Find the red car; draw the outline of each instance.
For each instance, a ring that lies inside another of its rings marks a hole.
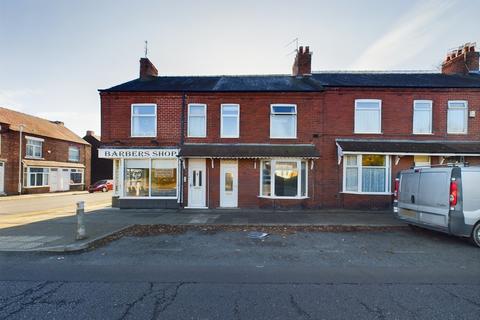
[[[101,180],[96,182],[92,185],[90,185],[88,189],[89,193],[92,193],[97,191],[108,192],[109,190],[113,190],[113,182],[110,180]]]

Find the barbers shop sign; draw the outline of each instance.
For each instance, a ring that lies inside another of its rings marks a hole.
[[[177,149],[98,149],[98,154],[99,158],[118,159],[128,159],[151,158],[176,158],[178,154],[179,150]]]

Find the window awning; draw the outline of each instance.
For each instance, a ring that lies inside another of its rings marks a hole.
[[[336,142],[338,149],[339,156],[346,154],[358,154],[367,153],[372,154],[405,155],[417,155],[440,156],[480,156],[480,141],[423,141],[401,140],[378,140],[356,139],[337,139]]]
[[[85,168],[85,165],[78,163],[63,162],[53,161],[33,160],[27,160],[27,159],[22,161],[25,166],[42,167],[52,167],[73,168]]]
[[[181,147],[179,157],[215,158],[240,158],[238,159],[271,158],[277,157],[280,158],[303,158],[314,159],[319,157],[319,153],[313,144],[186,144]]]

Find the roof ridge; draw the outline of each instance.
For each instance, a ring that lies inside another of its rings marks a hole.
[[[46,121],[54,125],[56,125],[60,126],[60,124],[55,122],[54,120],[51,120],[37,116],[25,113],[26,112],[23,112],[11,109],[3,107],[0,106],[0,109],[6,110],[10,112],[12,112],[23,115],[24,116],[37,119],[44,121]]]

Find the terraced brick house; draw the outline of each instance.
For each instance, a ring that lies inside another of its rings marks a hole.
[[[440,71],[424,72],[311,72],[312,53],[308,47],[299,47],[290,75],[220,76],[159,76],[156,67],[146,58],[140,59],[140,77],[101,91],[102,146],[99,152],[100,157],[113,159],[115,188],[114,205],[125,208],[360,208],[381,209],[392,205],[392,183],[398,171],[411,167],[469,161],[472,165],[480,162],[480,124],[476,114],[480,109],[480,88],[479,55],[474,44],[467,44],[448,53]]]
[[[55,192],[74,190],[84,190],[90,182],[90,145],[58,121],[51,121],[8,109],[0,107],[0,195],[10,195]]]

